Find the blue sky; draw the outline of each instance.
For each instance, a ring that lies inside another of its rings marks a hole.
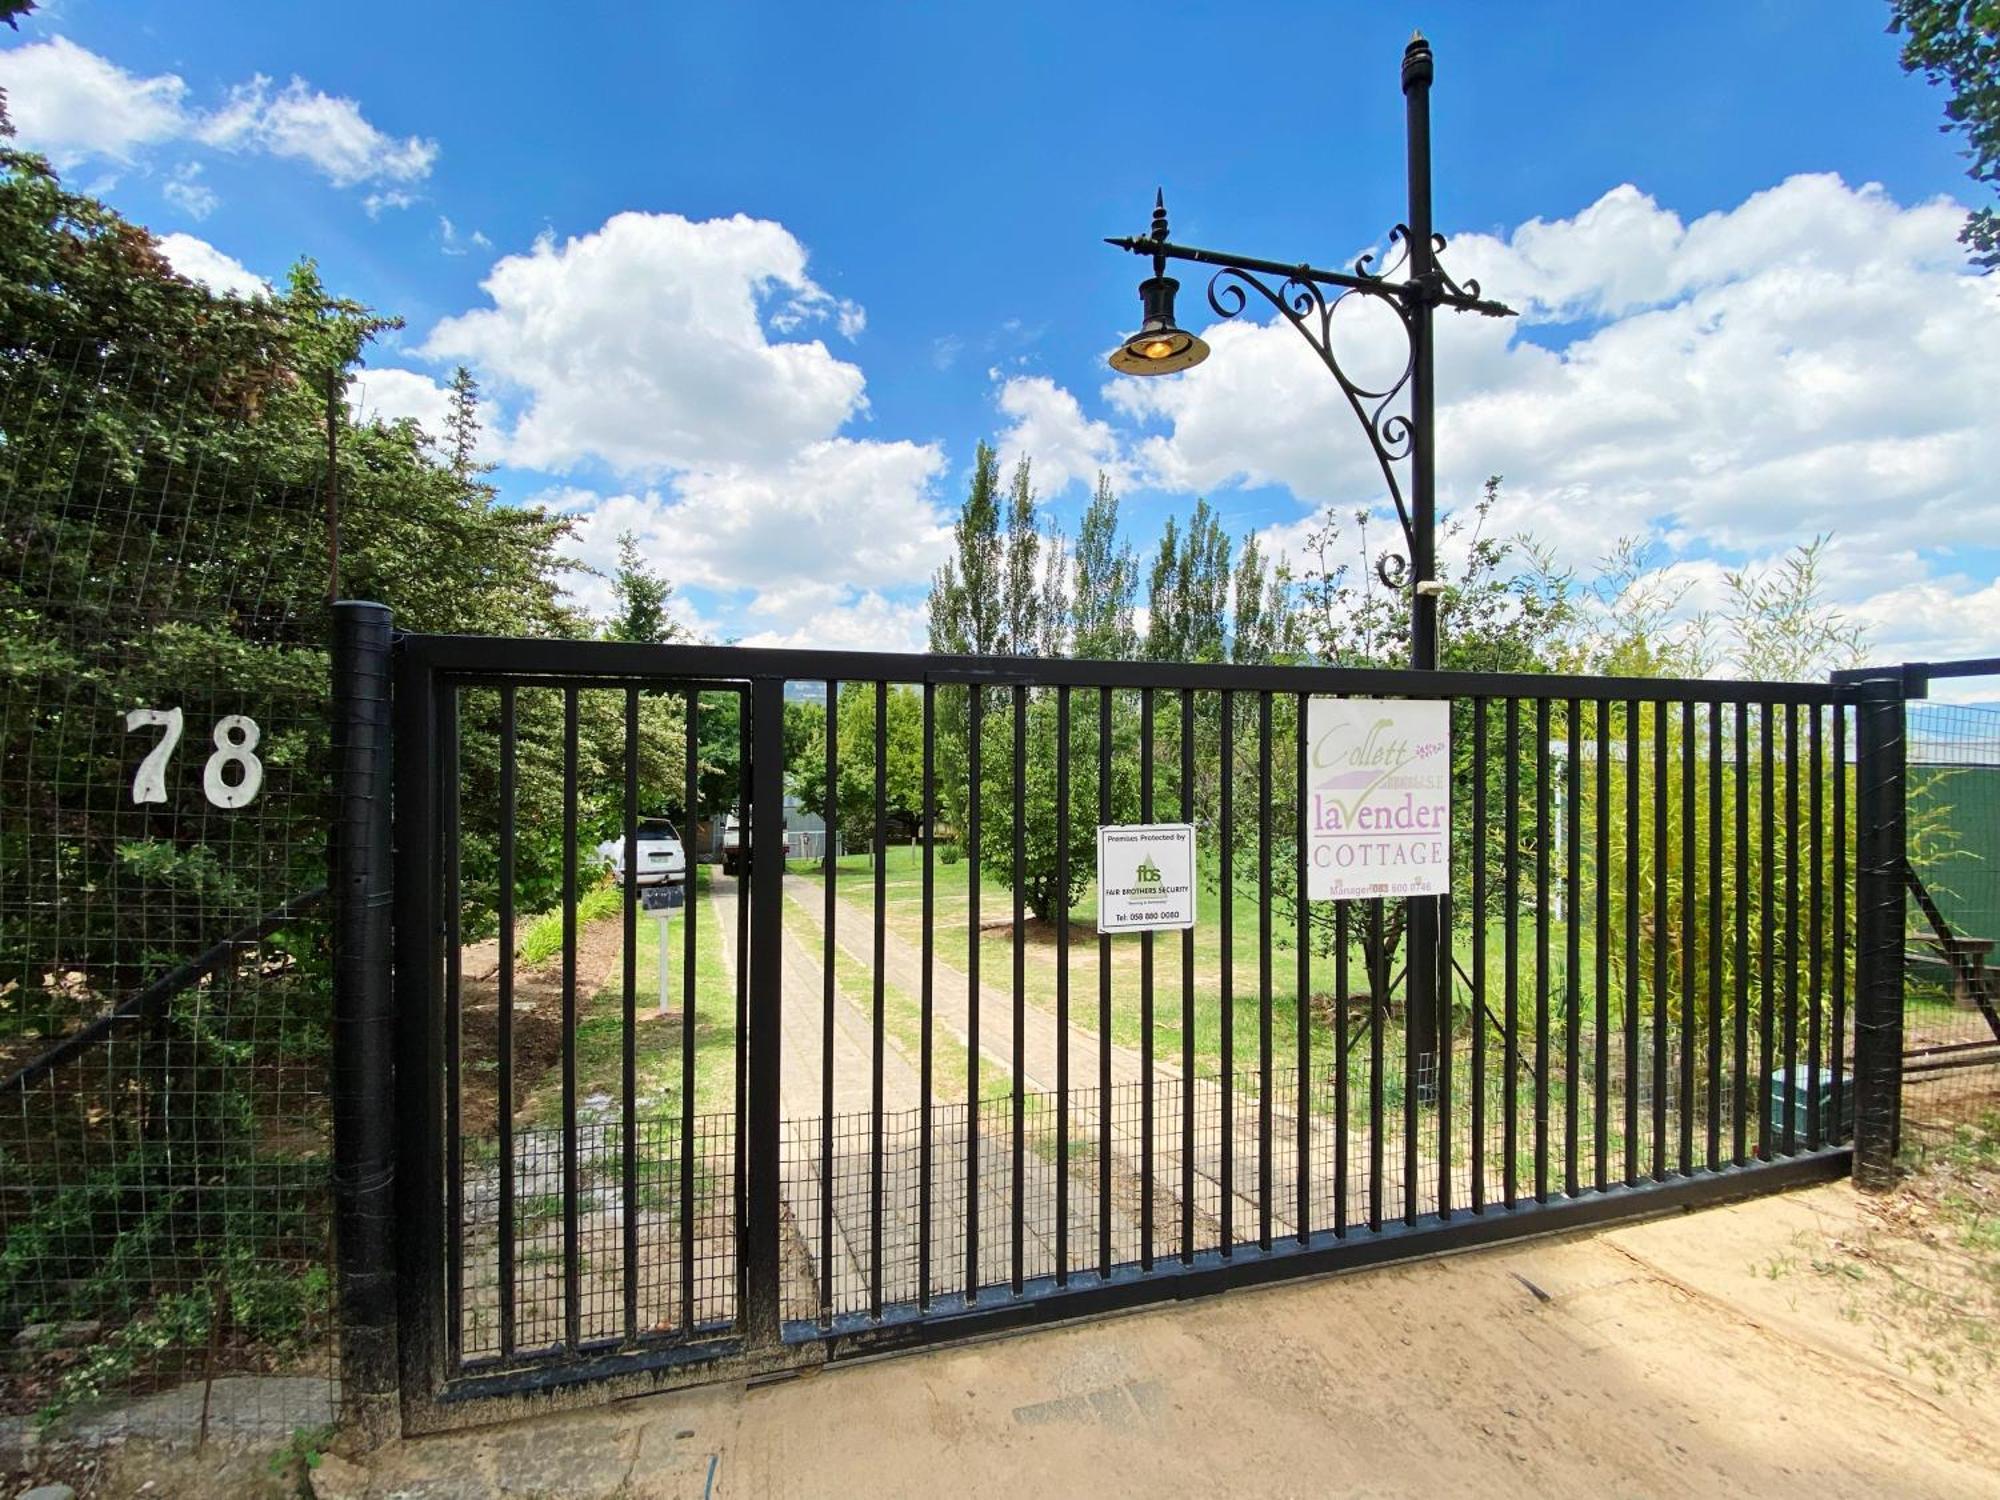
[[[62,0],[6,38],[0,66],[25,141],[161,235],[191,272],[271,277],[311,253],[335,288],[407,319],[358,397],[382,415],[434,413],[437,382],[462,358],[490,389],[502,493],[565,504],[593,561],[629,526],[681,585],[692,623],[717,637],[908,646],[922,631],[918,606],[977,438],[1032,456],[1057,517],[1073,519],[1094,468],[1114,474],[1140,539],[1205,492],[1231,525],[1294,548],[1315,508],[1377,501],[1360,440],[1286,328],[1225,327],[1207,367],[1148,387],[1113,386],[1102,355],[1135,318],[1139,264],[1099,238],[1143,229],[1155,185],[1164,185],[1178,238],[1269,257],[1345,264],[1404,215],[1400,51],[1417,24],[1436,47],[1437,224],[1457,242],[1446,262],[1525,310],[1520,323],[1442,333],[1440,456],[1448,501],[1505,472],[1505,514],[1585,568],[1617,536],[1643,536],[1697,605],[1716,601],[1723,567],[1764,564],[1791,543],[1830,530],[1829,584],[1871,627],[1882,655],[2000,650],[1996,573],[2000,287],[1966,276],[1951,239],[1969,191],[1933,89],[1900,73],[1882,4],[1191,6],[386,6],[309,7]],[[1199,278],[1186,276],[1183,315],[1207,326]],[[1363,363],[1380,342],[1356,325]]]

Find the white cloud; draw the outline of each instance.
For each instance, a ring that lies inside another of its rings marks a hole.
[[[188,85],[171,72],[143,79],[60,36],[0,52],[0,85],[7,93],[8,109],[22,143],[49,156],[57,166],[65,169],[94,157],[131,164],[143,148],[181,136],[188,129],[184,101]]]
[[[440,214],[438,218],[440,249],[447,256],[464,256],[473,248],[491,249],[491,240],[482,232],[474,228],[469,234],[462,233],[448,216]]]
[[[1012,421],[997,442],[1003,470],[1009,470],[1023,454],[1030,459],[1039,490],[1046,496],[1059,492],[1075,481],[1091,484],[1099,470],[1109,474],[1115,487],[1123,487],[1127,478],[1116,435],[1108,422],[1086,418],[1074,396],[1044,375],[1013,377],[1002,382],[996,401],[1001,412]]]
[[[262,74],[230,89],[222,106],[206,111],[189,106],[187,82],[172,72],[142,78],[61,36],[0,52],[0,81],[22,144],[44,152],[64,170],[93,158],[131,164],[141,160],[147,148],[178,140],[234,152],[252,152],[309,164],[338,188],[370,183],[414,183],[427,177],[438,154],[437,142],[417,136],[394,137],[367,120],[356,101],[319,91],[297,76],[276,93]],[[392,190],[371,195],[370,212],[415,201],[413,195]],[[184,190],[212,206],[212,192],[204,187]],[[171,183],[165,194],[178,203]]]
[[[419,200],[418,195],[402,190],[385,190],[367,194],[362,200],[363,209],[370,219],[378,219],[385,210],[398,210],[410,207]]]
[[[161,195],[197,221],[205,219],[219,203],[219,196],[201,180],[203,169],[199,162],[187,162],[178,167],[161,189]]]
[[[196,236],[178,232],[161,237],[157,245],[177,274],[205,285],[215,292],[246,297],[269,293],[271,289],[268,283],[237,260]]]
[[[1943,578],[1919,578],[1870,595],[1852,606],[1849,612],[1868,629],[1870,661],[1940,660],[2000,655],[2000,579],[1976,580],[1957,575]],[[1991,693],[1990,681],[1968,687],[1973,696]]]
[[[227,103],[203,122],[198,133],[205,142],[230,150],[254,150],[311,164],[339,188],[375,181],[412,182],[427,177],[438,154],[437,142],[415,136],[393,138],[368,121],[355,101],[317,91],[296,75],[274,96],[269,79],[261,75],[232,89]]]
[[[357,420],[372,420],[388,425],[405,418],[413,420],[430,436],[442,438],[451,403],[451,390],[422,373],[391,367],[356,371],[347,391],[348,407]]]
[[[425,344],[426,355],[472,362],[489,379],[522,393],[521,415],[507,437],[511,462],[561,472],[594,460],[621,474],[650,480],[677,471],[783,465],[807,445],[829,438],[865,405],[861,369],[835,358],[821,342],[770,338],[821,316],[843,321],[842,306],[807,276],[805,250],[782,225],[741,216],[698,222],[670,214],[621,213],[592,233],[558,243],[546,236],[529,253],[501,258],[482,283],[493,305],[441,321]]]
[[[564,507],[577,519],[572,554],[596,567],[609,565],[619,533],[632,530],[651,553],[668,560],[663,569],[675,582],[726,591],[781,589],[802,579],[835,585],[889,588],[923,582],[944,557],[949,531],[928,492],[945,464],[936,447],[905,442],[863,442],[838,438],[808,445],[786,463],[769,468],[733,467],[684,475],[672,491],[625,492],[605,497],[578,488],[557,492]]]
[[[896,602],[878,591],[806,582],[793,588],[763,592],[745,613],[745,623],[754,627],[741,643],[752,646],[911,652],[924,650],[927,638],[927,609],[921,601]]]

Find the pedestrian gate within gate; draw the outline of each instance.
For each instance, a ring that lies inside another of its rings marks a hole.
[[[1857,804],[1869,797],[1866,710],[1854,687],[955,657],[407,636],[390,647],[381,631],[345,634],[336,692],[350,750],[393,723],[394,1127],[394,1326],[409,1430],[563,1388],[632,1389],[758,1371],[1445,1249],[1844,1174],[1869,1060],[1856,1067]],[[1312,698],[1443,700],[1450,715],[1450,894],[1424,901],[1303,899],[1316,808],[1307,705]],[[1092,876],[1100,824],[1193,825],[1197,920],[1182,931],[1098,934]],[[345,880],[366,882],[367,756],[347,758]],[[648,897],[647,866],[669,821],[685,855],[682,898]],[[379,922],[342,928],[351,975],[386,952]]]

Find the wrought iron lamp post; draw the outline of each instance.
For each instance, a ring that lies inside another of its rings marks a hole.
[[[1483,297],[1477,281],[1456,282],[1437,260],[1446,242],[1432,227],[1429,97],[1434,68],[1432,49],[1419,32],[1406,47],[1400,69],[1406,104],[1408,219],[1390,232],[1395,259],[1378,271],[1366,255],[1344,272],[1178,245],[1170,239],[1163,194],[1157,197],[1149,235],[1108,239],[1107,243],[1153,260],[1153,276],[1140,284],[1143,324],[1109,359],[1114,369],[1133,375],[1167,374],[1197,365],[1210,354],[1207,344],[1175,323],[1174,299],[1180,283],[1165,274],[1169,260],[1216,266],[1207,289],[1209,305],[1220,318],[1242,314],[1253,294],[1275,309],[1303,336],[1339,386],[1371,445],[1403,529],[1407,554],[1384,553],[1376,568],[1385,586],[1411,590],[1411,667],[1431,671],[1438,666],[1437,596],[1441,589],[1435,578],[1434,310],[1441,307],[1499,317],[1513,316],[1513,309]],[[1341,300],[1354,295],[1377,298],[1395,311],[1408,340],[1408,357],[1397,377],[1378,387],[1353,378],[1343,367],[1333,347],[1332,317]],[[1424,1058],[1436,1058],[1441,938],[1437,898],[1412,899],[1409,914],[1409,1044]]]

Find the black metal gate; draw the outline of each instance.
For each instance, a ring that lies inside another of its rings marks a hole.
[[[1856,1075],[1856,793],[1848,689],[1806,685],[977,658],[403,636],[395,646],[395,1235],[403,1422],[423,1429],[513,1398],[734,1375],[1456,1247],[1844,1174],[1868,1061]],[[1452,734],[1451,894],[1437,899],[1436,991],[1412,994],[1401,904],[1304,900],[1307,700],[1315,697],[1447,700]],[[1205,872],[1195,929],[1112,938],[1065,920],[1099,823],[1192,823]],[[688,857],[685,902],[656,944],[679,1001],[649,1018],[654,937],[636,870],[641,820],[677,811]],[[748,848],[733,877],[701,860],[695,832],[735,811]],[[787,827],[787,795],[827,808],[825,847]]]

